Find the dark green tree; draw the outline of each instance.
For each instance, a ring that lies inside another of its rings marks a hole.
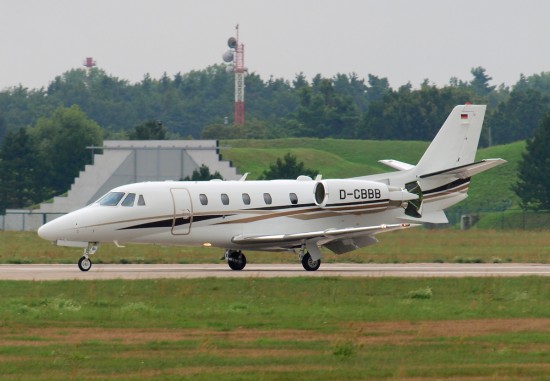
[[[4,118],[1,114],[0,116],[0,144],[2,143],[8,131],[7,130],[7,126]]]
[[[167,131],[163,125],[161,121],[150,120],[137,126],[129,134],[129,140],[162,140],[166,139]]]
[[[20,208],[27,207],[38,202],[42,201],[47,193],[43,179],[48,176],[43,170],[42,163],[37,154],[36,149],[26,130],[22,128],[16,131],[9,131],[0,149],[0,215],[7,208]]]
[[[532,139],[527,140],[526,151],[523,153],[522,158],[518,165],[518,183],[512,188],[520,199],[521,208],[536,210],[550,210],[550,176],[547,175],[550,173],[550,141],[550,113],[546,113],[539,128]]]
[[[488,96],[495,88],[495,86],[489,86],[489,82],[493,79],[485,73],[486,69],[482,67],[471,68],[471,71],[470,71],[474,78],[470,83],[470,86],[475,93],[480,96]]]
[[[369,73],[368,78],[368,86],[366,95],[368,103],[380,100],[391,91],[388,79],[384,77],[385,78],[380,78]]]
[[[82,111],[77,105],[68,108],[62,107],[57,109],[50,118],[41,118],[29,132],[38,151],[37,156],[45,167],[45,172],[43,178],[44,183],[56,194],[67,191],[75,178],[87,163],[91,162],[91,153],[85,147],[102,145],[102,129]]]
[[[353,137],[355,133],[356,127],[360,119],[360,113],[351,96],[337,92],[332,79],[323,78],[319,75],[313,79],[313,86],[304,86],[299,89],[299,104],[294,115],[297,123],[291,124],[297,127],[294,131],[290,131],[291,134],[296,136],[329,137]],[[343,82],[340,77],[339,82],[341,87]]]
[[[550,110],[550,96],[541,94],[539,91],[528,88],[525,90],[518,90],[514,89],[507,100],[499,104],[498,109],[487,117],[487,129],[491,130],[492,144],[504,144],[520,140],[524,140],[532,137],[534,132],[540,124],[543,116],[546,112]]]
[[[262,176],[260,178],[265,180],[280,179],[295,179],[299,176],[302,175],[314,177],[318,174],[317,170],[306,168],[304,162],[297,162],[297,157],[288,152],[282,159],[278,157],[275,164],[271,164],[269,169],[264,171]]]
[[[194,170],[191,177],[187,176],[182,180],[187,181],[208,181],[214,179],[222,179],[223,181],[223,178],[219,172],[217,171],[213,174],[210,173],[210,171],[209,167],[203,164],[200,167]]]
[[[350,75],[340,74],[336,75],[333,80],[334,89],[339,94],[351,98],[355,106],[362,112],[366,111],[368,106],[367,89],[364,79],[362,79],[355,73],[348,74]]]
[[[421,85],[421,89],[413,90],[410,84],[402,86],[396,91],[392,90],[381,99],[370,104],[368,111],[364,114],[358,130],[357,136],[361,138],[384,140],[432,140],[454,106],[469,101],[473,103],[478,101],[471,89],[463,87],[449,86],[441,88],[432,85],[426,80]]]

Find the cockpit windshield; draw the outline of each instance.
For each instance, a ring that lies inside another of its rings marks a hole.
[[[124,206],[128,207],[132,207],[134,204],[136,194],[134,193],[129,193],[124,200],[121,205]]]
[[[110,192],[104,196],[99,200],[98,201],[99,204],[103,206],[114,206],[118,205],[118,204],[125,194],[124,192]]]
[[[93,204],[98,204],[102,206],[117,206],[119,205],[127,207],[133,207],[137,196],[138,201],[137,202],[137,206],[144,206],[146,205],[144,197],[142,194],[129,193],[127,194],[124,192],[108,192]],[[121,202],[122,198],[124,200]]]

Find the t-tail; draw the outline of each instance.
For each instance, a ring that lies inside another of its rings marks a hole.
[[[400,219],[404,221],[415,222],[448,223],[444,210],[466,198],[471,177],[506,162],[502,159],[487,159],[475,161],[476,154],[486,109],[485,105],[466,105],[457,105],[452,111],[416,166],[394,160],[381,160],[380,162],[400,171],[364,177],[365,179],[383,181],[389,185],[404,188],[410,193],[418,195],[418,199],[407,202],[404,215]]]

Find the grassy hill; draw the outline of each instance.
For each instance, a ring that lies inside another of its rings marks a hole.
[[[385,172],[391,170],[377,161],[381,159],[394,159],[413,164],[419,160],[429,143],[414,141],[376,141],[335,139],[294,138],[290,139],[260,140],[229,140],[221,142],[223,159],[232,161],[241,173],[250,172],[249,179],[256,179],[278,158],[289,152],[305,163],[306,167],[318,170],[326,178],[344,178]],[[517,164],[525,147],[524,141],[510,144],[492,147],[478,150],[476,159],[495,158],[504,158],[508,163],[474,177],[471,186],[468,199],[449,213],[461,213],[465,211],[496,210],[518,207],[518,199],[511,187],[516,181]]]
[[[378,173],[388,171],[387,167],[377,162],[378,160],[391,158],[406,162],[415,163],[420,157],[429,143],[424,142],[411,141],[401,142],[334,139],[293,138],[289,139],[259,140],[233,140],[223,141],[221,145],[231,148],[221,150],[224,158],[231,160],[241,173],[250,172],[250,179],[256,178],[278,158],[289,152],[297,156],[299,160],[304,162],[307,167],[318,170],[326,178],[343,178]]]

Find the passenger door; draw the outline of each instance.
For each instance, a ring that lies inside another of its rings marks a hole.
[[[174,209],[174,216],[171,230],[173,235],[185,235],[190,233],[193,218],[192,209],[192,205],[190,195],[188,189],[171,189],[171,193],[173,201]]]

